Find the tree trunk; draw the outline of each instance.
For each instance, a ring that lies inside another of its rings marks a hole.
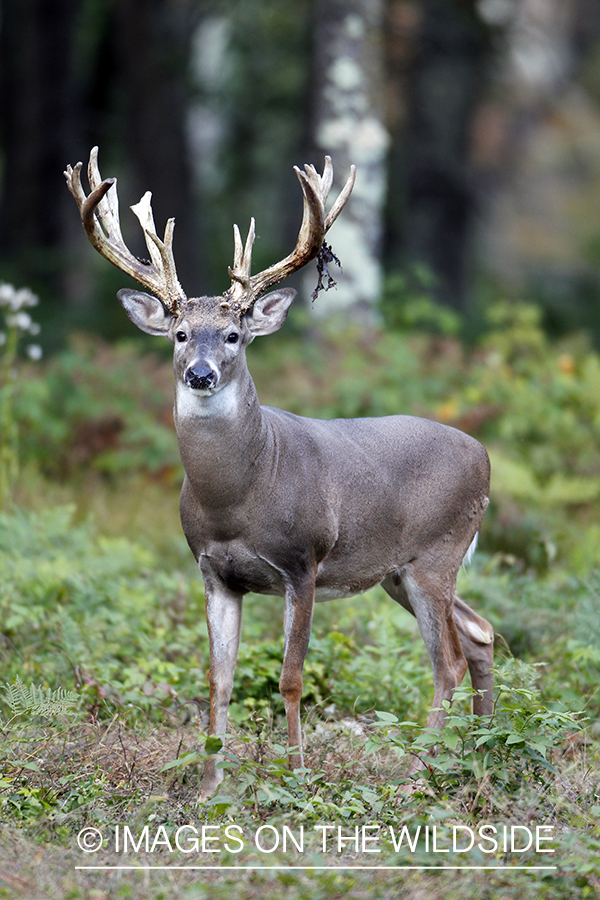
[[[314,108],[313,137],[318,159],[317,168],[322,171],[322,154],[332,155],[337,187],[343,186],[351,164],[357,165],[357,180],[351,199],[327,238],[342,263],[343,274],[336,276],[337,288],[319,296],[314,305],[315,313],[322,317],[337,310],[358,321],[375,322],[378,318],[377,306],[382,288],[381,250],[386,182],[385,160],[389,137],[383,123],[383,75],[382,44],[383,0],[319,0],[317,7],[313,96]],[[305,288],[309,295],[315,287],[316,275],[311,267],[305,278]]]
[[[0,243],[3,268],[9,278],[59,292],[59,251],[63,242],[67,208],[71,211],[72,202],[66,190],[62,174],[76,140],[78,121],[72,60],[77,0],[3,0],[0,35],[0,124],[4,162],[0,202]]]
[[[411,3],[393,0],[389,10],[388,50],[395,90],[403,95],[396,103],[397,110],[390,170],[391,180],[388,209],[388,263],[391,268],[401,269],[411,264],[425,264],[435,277],[437,299],[456,307],[461,306],[465,297],[470,240],[475,208],[475,195],[470,162],[470,132],[485,73],[489,32],[479,17],[473,0],[428,0]]]

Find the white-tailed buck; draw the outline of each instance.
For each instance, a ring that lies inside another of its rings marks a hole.
[[[415,615],[432,662],[435,692],[427,727],[442,728],[445,704],[470,667],[476,715],[492,714],[493,629],[456,596],[456,574],[474,542],[488,501],[489,461],[483,446],[462,432],[427,420],[406,416],[326,421],[304,418],[260,404],[246,362],[245,349],[255,336],[271,334],[282,326],[296,291],[263,292],[320,254],[325,235],[349,198],[354,182],[354,168],[329,214],[324,208],[332,182],[332,163],[327,157],[322,177],[311,165],[296,170],[304,196],[304,212],[296,247],[287,258],[258,274],[251,274],[254,219],[244,248],[236,225],[231,287],[220,297],[187,298],[177,278],[172,250],[173,220],[168,220],[163,241],[157,236],[148,192],[133,209],[143,229],[151,261],[140,261],[127,250],[120,232],[116,179],[101,180],[95,147],[89,160],[89,197],[81,186],[81,163],[65,172],[67,183],[78,204],[84,229],[97,251],[152,292],[148,294],[126,289],[117,294],[129,318],[146,333],[164,336],[174,345],[175,423],[185,474],[180,505],[182,528],[204,578],[210,646],[210,734],[224,737],[240,637],[242,600],[247,592],[284,597],[284,650],[280,689],[285,706],[292,766],[303,765],[300,716],[303,665],[309,642],[314,602],[355,595],[380,583],[392,598]],[[201,799],[212,795],[223,776],[213,756],[206,763]]]

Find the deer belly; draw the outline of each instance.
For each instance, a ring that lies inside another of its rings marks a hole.
[[[347,598],[354,596],[358,593],[362,593],[362,591],[358,591],[351,589],[346,589],[338,587],[317,587],[315,590],[315,602],[326,602],[331,600]]]
[[[380,583],[387,573],[387,566],[385,571],[369,571],[361,573],[355,577],[349,577],[348,569],[344,570],[343,566],[338,568],[332,561],[326,559],[318,565],[315,590],[315,602],[324,602],[335,599],[348,598],[362,593]]]

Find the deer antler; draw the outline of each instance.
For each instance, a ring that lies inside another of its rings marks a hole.
[[[255,221],[252,217],[245,247],[243,247],[238,226],[234,224],[234,264],[229,269],[232,284],[225,296],[228,303],[243,313],[251,308],[258,296],[268,288],[282,280],[317,256],[322,247],[325,235],[340,213],[349,198],[355,179],[355,167],[351,166],[350,174],[345,185],[329,213],[325,215],[325,205],[333,180],[332,159],[326,155],[323,176],[319,175],[313,165],[304,165],[304,171],[294,167],[302,188],[304,198],[303,217],[295,249],[285,258],[262,272],[251,276],[252,249],[255,237]]]
[[[102,180],[98,166],[98,146],[91,151],[88,169],[88,178],[91,191],[86,195],[81,183],[81,161],[73,168],[69,165],[64,173],[68,186],[78,205],[83,226],[90,241],[98,252],[125,273],[131,276],[158,297],[171,312],[175,313],[186,300],[186,296],[178,280],[172,249],[174,218],[167,220],[163,241],[157,236],[151,205],[151,193],[147,192],[137,204],[131,208],[142,226],[151,262],[145,262],[133,256],[124,243],[120,226],[116,178]]]

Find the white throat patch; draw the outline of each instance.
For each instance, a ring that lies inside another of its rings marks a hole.
[[[195,390],[177,380],[176,385],[176,398],[175,403],[177,417],[182,418],[194,417],[199,418],[233,417],[237,414],[238,400],[235,385],[231,383],[219,387],[213,392]]]

